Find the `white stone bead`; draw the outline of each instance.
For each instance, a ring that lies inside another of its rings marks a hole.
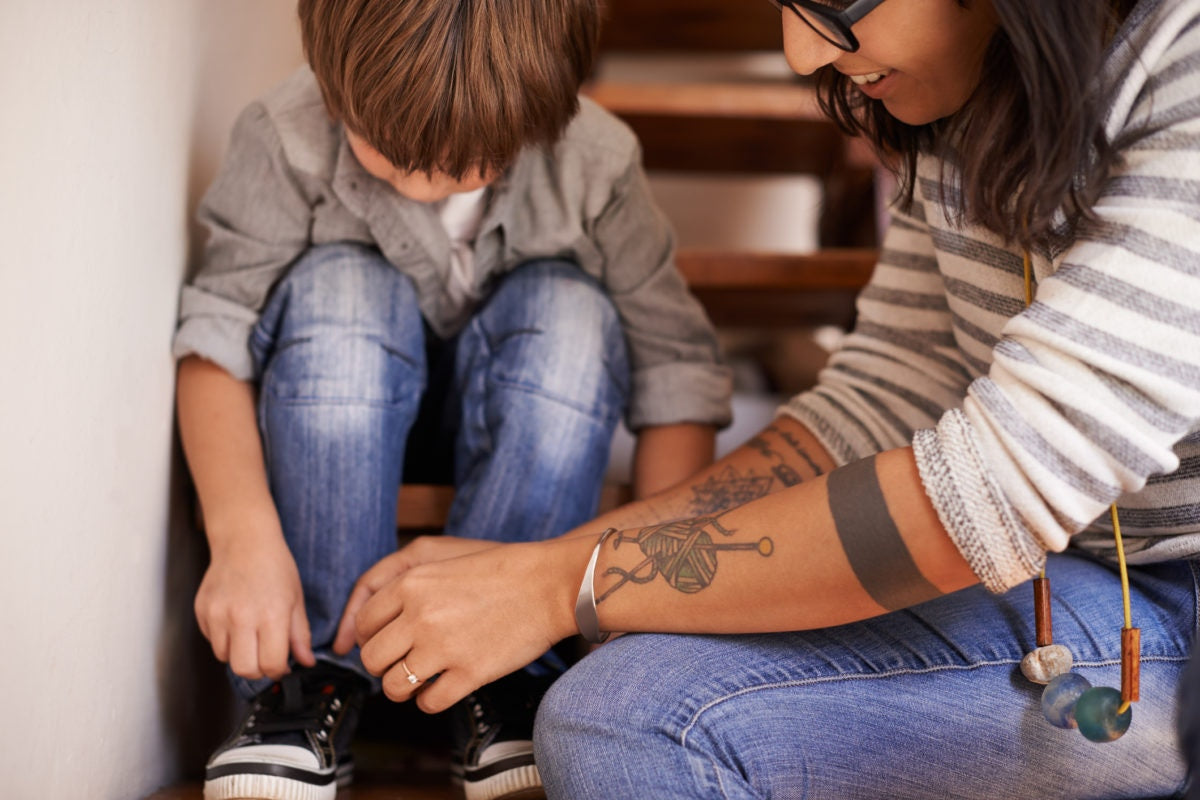
[[[1069,672],[1073,663],[1072,654],[1065,645],[1054,644],[1041,647],[1027,654],[1021,662],[1021,671],[1028,680],[1040,684],[1047,684],[1055,676]]]

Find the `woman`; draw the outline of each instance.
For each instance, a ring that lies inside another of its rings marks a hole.
[[[635,631],[599,648],[561,678],[542,703],[535,739],[548,795],[566,798],[822,797],[917,798],[1139,797],[1171,794],[1184,782],[1175,736],[1174,693],[1196,629],[1197,582],[1193,566],[1200,544],[1200,0],[792,0],[781,3],[785,52],[797,73],[816,73],[827,110],[900,158],[903,190],[873,279],[860,298],[857,326],[813,390],[793,398],[763,433],[693,479],[551,542],[478,551],[476,543],[421,540],[367,572],[347,609],[341,645],[351,646],[355,622],[365,665],[383,675],[388,694],[434,712],[579,630]],[[1101,746],[1043,719],[1040,686],[1023,678],[1017,664],[1036,647],[1030,579],[1044,566],[1054,585],[1054,639],[1074,655],[1073,671],[1102,686],[1120,685],[1121,599],[1108,506],[1118,505],[1131,565],[1132,622],[1141,629],[1141,698],[1126,736]]]

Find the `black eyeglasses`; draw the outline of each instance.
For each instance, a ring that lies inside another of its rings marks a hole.
[[[859,43],[850,28],[885,0],[768,0],[774,6],[781,9],[785,7],[790,9],[826,41],[847,52],[856,52],[859,48]]]

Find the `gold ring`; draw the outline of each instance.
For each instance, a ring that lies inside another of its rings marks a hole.
[[[408,682],[414,686],[420,682],[420,680],[407,666],[404,660],[402,658],[400,665],[406,674]]]

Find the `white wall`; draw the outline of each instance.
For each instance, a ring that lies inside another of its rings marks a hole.
[[[299,62],[291,0],[3,0],[0,11],[0,685],[4,687],[4,722],[0,726],[0,795],[8,800],[142,797],[194,765],[195,749],[210,744],[192,723],[202,719],[214,682],[190,618],[190,600],[203,554],[186,521],[173,434],[173,368],[168,349],[188,249],[190,208],[218,159],[235,109]]]

